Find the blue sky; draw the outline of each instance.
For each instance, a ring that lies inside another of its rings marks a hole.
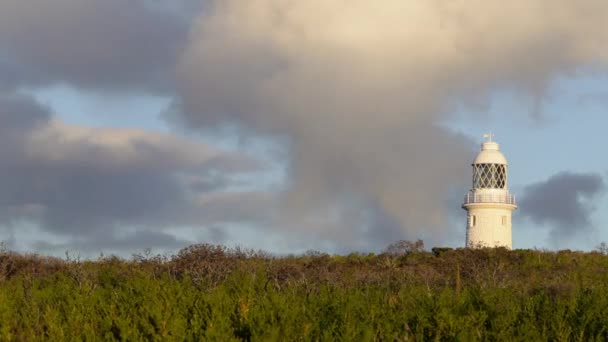
[[[526,204],[514,213],[514,248],[592,249],[608,238],[608,197],[605,193],[608,162],[604,152],[608,102],[608,37],[603,29],[608,18],[608,4],[594,0],[569,3],[535,0],[513,7],[497,1],[436,4],[385,0],[379,2],[311,0],[305,3],[273,0],[244,4],[236,0],[182,0],[167,9],[147,1],[93,0],[85,4],[72,0],[26,6],[16,0],[0,3],[0,209],[0,237],[13,249],[59,255],[72,249],[93,257],[101,252],[127,255],[145,248],[170,253],[190,244],[203,242],[259,248],[278,253],[297,253],[312,249],[338,253],[378,251],[397,239],[424,239],[428,246],[464,246],[465,218],[460,201],[470,185],[470,165],[486,132],[493,132],[510,164],[510,190]]]

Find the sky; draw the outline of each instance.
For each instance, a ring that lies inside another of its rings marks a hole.
[[[150,249],[156,253],[173,253],[191,244],[208,243],[259,249],[282,255],[317,250],[329,253],[378,252],[396,240],[424,240],[427,248],[437,246],[464,247],[466,215],[460,205],[471,184],[471,165],[485,133],[492,132],[509,162],[509,184],[520,205],[513,218],[513,248],[592,250],[608,237],[607,159],[604,129],[608,126],[608,2],[597,0],[456,1],[342,0],[179,0],[168,3],[156,0],[79,0],[35,1],[5,0],[0,3],[0,238],[6,248],[23,252],[62,256],[67,252],[91,258],[104,253],[127,256]]]

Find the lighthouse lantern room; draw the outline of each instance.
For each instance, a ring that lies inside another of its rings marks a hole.
[[[512,248],[512,213],[517,207],[515,199],[508,189],[508,164],[506,159],[500,151],[498,143],[494,142],[490,133],[483,136],[486,140],[481,146],[481,150],[472,164],[473,170],[473,187],[466,195],[462,207],[467,211],[466,248],[491,247],[501,247]]]

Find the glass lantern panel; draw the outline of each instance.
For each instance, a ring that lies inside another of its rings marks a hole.
[[[473,188],[485,188],[502,189],[506,188],[506,166],[501,164],[475,164],[473,167]]]

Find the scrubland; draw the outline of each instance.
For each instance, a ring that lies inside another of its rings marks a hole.
[[[608,258],[604,249],[594,252],[487,249],[476,250],[437,248],[426,252],[421,243],[398,242],[379,254],[326,255],[315,251],[295,256],[274,256],[261,252],[210,245],[194,245],[170,256],[139,254],[127,260],[114,257],[101,257],[96,260],[63,259],[14,253],[6,250],[0,252],[0,341],[92,341],[103,340],[142,341],[334,341],[475,341],[603,341],[608,340]]]

